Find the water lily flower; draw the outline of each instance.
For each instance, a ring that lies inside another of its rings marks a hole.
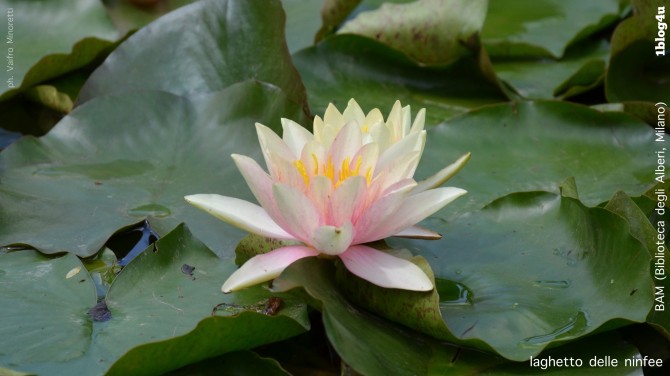
[[[230,276],[221,288],[226,293],[276,278],[288,265],[305,256],[339,257],[350,272],[380,287],[422,291],[433,289],[432,282],[419,267],[409,261],[375,249],[364,244],[392,236],[438,239],[440,234],[415,225],[466,192],[460,188],[446,187],[436,188],[458,171],[469,160],[469,153],[426,180],[417,183],[413,177],[425,145],[426,133],[424,129],[425,111],[421,109],[412,123],[410,109],[396,102],[386,120],[377,108],[365,114],[353,98],[342,114],[331,103],[322,118],[317,116],[314,121],[314,134],[289,119],[282,119],[283,135],[282,139],[266,126],[256,123],[256,129],[267,168],[267,172],[252,158],[234,153],[232,157],[260,206],[240,199],[213,194],[197,194],[184,197],[188,202],[233,225],[249,232],[270,238],[298,241],[297,245],[284,246],[250,259]]]

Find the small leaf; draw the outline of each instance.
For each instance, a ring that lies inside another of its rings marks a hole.
[[[433,65],[450,63],[462,56],[472,54],[467,42],[479,33],[484,22],[487,5],[487,1],[481,0],[473,0],[465,2],[456,0],[418,0],[411,3],[403,4],[386,3],[377,9],[360,13],[352,20],[345,23],[338,33],[353,33],[375,39],[402,52],[420,64]]]
[[[538,0],[531,3],[523,0],[508,0],[506,1],[490,1],[486,18],[482,33],[482,40],[488,52],[494,57],[499,56],[513,57],[526,56],[562,58],[567,47],[576,42],[603,29],[616,21],[619,17],[619,0],[588,1],[576,0]]]

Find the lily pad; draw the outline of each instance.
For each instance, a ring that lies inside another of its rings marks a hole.
[[[375,39],[404,53],[418,63],[430,65],[445,64],[451,63],[461,57],[472,53],[468,47],[469,41],[479,33],[484,22],[488,0],[474,0],[465,2],[456,0],[418,0],[412,3],[402,4],[384,4],[377,9],[360,13],[341,27],[338,33],[353,33]]]
[[[310,107],[314,113],[323,113],[330,102],[344,108],[351,97],[355,97],[356,101],[364,108],[376,108],[385,103],[389,108],[379,108],[387,114],[393,103],[399,99],[403,105],[411,105],[415,112],[424,107],[428,109],[426,121],[429,126],[479,106],[508,100],[496,84],[491,81],[479,68],[479,64],[474,56],[461,59],[450,65],[443,67],[422,68],[401,53],[383,44],[364,37],[353,35],[338,35],[327,39],[318,45],[296,53],[293,57],[294,62],[301,75],[309,94]]]
[[[276,360],[262,357],[251,351],[245,350],[228,353],[216,358],[198,363],[167,374],[169,376],[217,375],[224,374],[234,376],[254,375],[273,376],[291,376],[281,366]]]
[[[506,1],[490,1],[486,18],[482,32],[482,40],[488,52],[493,56],[541,56],[558,58],[562,57],[566,48],[572,44],[612,24],[620,17],[619,0],[584,1],[580,0],[541,0],[530,2],[522,0],[508,0]]]
[[[452,218],[462,213],[478,210],[499,197],[515,192],[540,191],[558,192],[557,187],[568,177],[574,177],[579,188],[580,198],[587,205],[594,206],[606,201],[617,191],[621,190],[631,195],[640,195],[653,185],[655,162],[648,154],[655,140],[647,125],[638,119],[621,113],[602,113],[584,106],[563,102],[538,101],[503,104],[481,108],[450,120],[429,130],[426,148],[416,175],[420,178],[430,175],[444,166],[445,162],[454,160],[464,153],[471,152],[472,158],[464,169],[449,181],[449,185],[466,189],[469,193],[437,213],[437,217]]]
[[[455,340],[464,345],[495,351],[506,358],[519,361],[535,356],[548,346],[568,342],[592,333],[604,325],[615,325],[622,322],[644,322],[653,304],[653,284],[649,271],[650,256],[645,245],[630,234],[628,221],[602,208],[587,208],[576,199],[543,192],[514,193],[497,200],[482,210],[445,222],[434,220],[426,225],[444,234],[440,241],[415,241],[392,239],[388,243],[394,248],[407,248],[428,259],[437,279],[437,294],[419,299],[416,294],[396,294],[396,301],[383,291],[356,278],[349,277],[348,294],[366,307],[394,320],[444,339]]]
[[[13,340],[0,341],[0,365],[18,369],[30,363],[52,362],[67,362],[83,355],[91,344],[92,324],[87,314],[88,310],[96,304],[95,286],[84,266],[76,256],[69,254],[59,257],[48,257],[32,250],[0,252],[0,272],[3,287],[0,293],[0,312],[3,318],[3,324],[0,328],[0,337]]]
[[[17,243],[29,244],[46,253],[69,251],[81,256],[89,256],[97,252],[115,231],[148,218],[150,225],[160,235],[164,235],[181,222],[188,222],[198,237],[224,257],[232,257],[235,245],[242,236],[241,232],[190,206],[183,199],[184,195],[199,193],[217,193],[248,199],[252,196],[230,158],[230,153],[241,153],[261,158],[253,125],[255,121],[278,127],[281,116],[304,122],[301,108],[286,98],[277,88],[256,82],[240,83],[218,93],[189,99],[162,92],[136,92],[102,98],[80,106],[62,121],[47,135],[38,139],[26,136],[0,153],[0,245]]]
[[[359,4],[362,0],[324,0],[321,12],[322,26],[318,31],[315,38],[315,42],[319,42],[334,32],[340,25]]]
[[[111,20],[119,31],[123,33],[138,29],[144,26],[165,14],[178,8],[191,3],[196,0],[162,0],[158,1],[152,0],[145,0],[148,4],[141,6],[141,1],[125,0],[108,0],[104,2]]]
[[[0,91],[0,100],[5,100],[22,90],[36,84],[80,68],[109,53],[108,49],[119,36],[107,16],[104,8],[99,0],[59,0],[41,1],[19,0],[0,0],[0,6],[3,10],[0,27],[7,32],[5,43],[7,56],[11,53],[11,63],[8,56],[7,61],[8,66],[2,79],[3,85]]]
[[[282,0],[282,5],[286,14],[286,43],[290,52],[292,53],[314,44],[316,35],[321,25],[321,8],[323,4],[323,0]]]
[[[376,375],[387,374],[400,375],[437,374],[446,367],[459,349],[446,345],[435,340],[388,321],[383,320],[350,303],[339,289],[335,277],[335,270],[331,261],[310,257],[298,261],[289,266],[282,274],[279,280],[275,280],[274,286],[281,289],[285,286],[303,286],[306,292],[320,303],[327,336],[334,348],[347,364],[359,373]],[[483,364],[501,363],[495,358],[484,358]]]
[[[253,80],[269,83],[282,89],[289,98],[297,103],[306,105],[305,91],[297,72],[293,66],[284,39],[285,16],[280,1],[204,0],[179,8],[140,30],[119,46],[93,74],[80,92],[79,102],[84,102],[97,96],[136,90],[160,90],[180,95],[216,92],[238,82]],[[184,27],[187,25],[201,25],[201,27]]]
[[[559,96],[570,96],[589,89],[602,82],[605,74],[605,67],[610,46],[604,41],[580,44],[568,49],[562,59],[537,58],[533,59],[529,58],[504,59],[493,62],[494,69],[500,78],[509,84],[521,95],[526,98],[541,99],[549,99]]]
[[[490,375],[535,374],[539,371],[527,363],[511,362],[496,356],[451,345],[423,335],[383,319],[351,303],[335,277],[335,269],[331,261],[313,258],[305,258],[294,263],[286,269],[275,283],[275,287],[282,289],[297,285],[303,287],[307,293],[320,303],[326,333],[334,348],[346,364],[361,374],[421,375],[426,374],[477,374]],[[636,348],[626,343],[614,332],[595,336],[546,352],[543,356],[579,358],[585,360],[585,367],[578,369],[554,369],[560,375],[592,375],[628,375],[632,371],[640,368],[588,368],[588,361],[591,357],[608,355],[621,361],[639,354]]]
[[[33,251],[25,251],[3,254],[3,281],[15,287],[0,292],[0,305],[3,311],[3,338],[13,338],[11,342],[4,341],[0,363],[17,370],[39,374],[158,374],[228,352],[252,348],[267,343],[284,339],[302,332],[309,327],[304,303],[289,296],[273,294],[261,288],[249,289],[237,294],[224,296],[220,290],[221,283],[235,268],[233,261],[223,262],[182,225],[157,242],[131,263],[116,278],[103,305],[97,309],[105,315],[86,314],[96,303],[95,288],[85,268],[73,254],[57,258],[48,258]],[[268,300],[272,296],[283,297],[283,308],[271,316],[248,310],[246,306]],[[242,307],[233,313],[219,312],[214,309],[222,303],[229,307]],[[192,276],[182,272],[184,263],[194,267]]]

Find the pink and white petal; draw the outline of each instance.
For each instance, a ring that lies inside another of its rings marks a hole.
[[[280,227],[284,227],[283,219],[275,202],[272,187],[273,182],[269,175],[262,169],[254,159],[243,155],[233,154],[232,157],[235,163],[253,194],[258,202],[269,215]]]
[[[425,132],[420,132],[411,134],[392,145],[381,154],[376,168],[382,170],[406,158],[405,156],[413,152],[421,152],[425,143]]]
[[[436,240],[440,239],[442,236],[438,233],[420,226],[416,225],[405,229],[393,235],[394,237],[411,238],[415,239]]]
[[[359,127],[363,127],[365,119],[365,114],[361,108],[358,104],[354,99],[350,99],[347,106],[342,114],[345,122],[355,121]]]
[[[315,140],[311,140],[304,145],[300,158],[305,166],[307,174],[311,177],[317,175],[319,169],[323,163],[323,158],[325,151],[323,147],[320,143]]]
[[[354,216],[353,221],[356,230],[352,244],[359,244],[381,239],[379,238],[372,238],[374,231],[384,219],[398,210],[407,196],[414,186],[413,184],[399,185],[398,189],[388,192],[373,202],[369,203],[369,206],[358,216]]]
[[[274,177],[276,172],[276,164],[274,160],[278,157],[288,160],[294,160],[296,158],[282,139],[269,128],[262,124],[256,123],[256,128],[261,150],[264,156],[270,175]]]
[[[413,152],[408,154],[403,158],[399,158],[396,162],[389,165],[374,178],[374,183],[379,184],[383,191],[384,190],[399,181],[406,179],[412,179],[413,174],[420,160],[420,156],[418,152]],[[378,166],[375,166],[375,173],[379,172]]]
[[[330,208],[329,202],[333,189],[333,185],[330,179],[324,176],[319,175],[313,177],[310,181],[309,189],[307,191],[307,196],[319,212],[321,218],[327,218],[329,214]],[[329,221],[326,219],[326,224]]]
[[[340,226],[347,222],[350,222],[356,209],[365,204],[367,184],[364,176],[353,176],[345,181],[338,187],[333,192],[329,207],[328,215],[325,220],[329,225]]]
[[[424,130],[425,118],[425,112],[426,114],[425,108],[422,108],[417,114],[410,130],[410,133],[416,133],[420,132]]]
[[[320,143],[321,143],[324,149],[329,149],[342,126],[342,125],[338,126],[327,123],[323,128],[320,133],[319,137],[315,136],[315,140]]]
[[[401,109],[402,126],[401,128],[402,130],[402,135],[405,136],[409,134],[411,121],[411,110],[409,105],[406,106]]]
[[[216,217],[234,226],[249,232],[266,237],[289,240],[295,240],[295,237],[290,234],[280,227],[268,214],[263,208],[250,202],[235,198],[213,194],[196,194],[194,195],[185,196],[185,200],[196,207],[203,210]]]
[[[368,126],[368,130],[372,126],[376,124],[383,124],[384,121],[382,112],[377,108],[373,108],[365,117],[364,124]]]
[[[304,190],[307,186],[308,180],[301,173],[296,164],[296,160],[285,160],[284,158],[274,157],[275,169],[276,173],[272,177],[274,182],[279,182],[287,184],[294,187],[299,187]]]
[[[439,210],[457,198],[468,192],[460,188],[448,187],[443,187],[430,190],[415,194],[411,194],[405,198],[399,208],[394,212],[386,216],[369,232],[367,241],[372,241],[382,239],[393,235],[403,230],[416,224]]]
[[[402,109],[400,101],[396,100],[387,118],[386,124],[390,131],[392,143],[396,142],[403,136],[402,131],[402,114],[401,116]]]
[[[350,247],[345,253],[338,255],[348,270],[355,275],[368,281],[378,286],[386,288],[393,288],[416,291],[429,291],[433,289],[433,284],[429,277],[416,265],[408,260],[402,259],[366,246],[360,245]]]
[[[313,126],[313,132],[314,138],[320,140],[321,138],[321,134],[325,125],[325,123],[318,115],[314,117]]]
[[[324,114],[323,122],[334,126],[338,129],[342,127],[346,123],[344,117],[334,105],[330,103],[327,108]]]
[[[334,165],[336,174],[338,173],[346,157],[350,158],[362,147],[362,135],[361,130],[355,122],[349,122],[342,127],[333,141],[327,154],[332,158],[332,162]]]
[[[366,205],[370,206],[379,199],[396,191],[407,191],[408,193],[416,187],[416,182],[412,179],[403,179],[399,181],[391,181],[390,179],[386,179],[387,175],[387,171],[384,172],[373,179],[371,183],[368,187]]]
[[[385,150],[389,148],[392,143],[390,131],[384,123],[374,123],[369,129],[369,134],[373,142],[377,143],[379,146],[379,150]]]
[[[360,157],[360,166],[358,166],[358,174],[367,177],[368,172],[371,180],[374,174],[378,159],[379,155],[379,145],[375,143],[369,143],[362,146],[352,158],[350,168],[354,171]]]
[[[310,244],[317,250],[322,253],[330,255],[338,255],[346,251],[352,243],[354,232],[353,226],[351,222],[347,222],[340,226],[332,226],[328,225],[319,227],[314,231]]]
[[[305,243],[309,243],[312,235],[316,229],[324,224],[324,220],[322,219],[318,210],[305,194],[301,191],[288,185],[276,182],[273,186],[273,192],[275,200],[283,218],[286,231]]]
[[[471,156],[470,152],[460,157],[454,162],[441,170],[437,173],[426,179],[419,182],[413,193],[419,193],[429,189],[435,188],[439,186],[448,180],[452,177],[461,169],[462,169],[469,160]]]
[[[228,278],[222,286],[222,292],[227,293],[238,290],[271,280],[279,276],[284,269],[295,261],[305,257],[317,256],[318,252],[309,247],[303,246],[288,246],[279,248],[267,253],[258,255],[250,259],[231,275]]]
[[[314,137],[313,134],[297,123],[289,119],[283,118],[281,120],[283,131],[283,135],[282,139],[293,153],[294,155],[294,159],[298,159],[301,157],[303,148],[307,142],[311,141]]]

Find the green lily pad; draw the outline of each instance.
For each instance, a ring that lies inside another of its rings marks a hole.
[[[568,49],[563,57],[557,60],[544,58],[534,59],[525,58],[494,60],[493,64],[495,71],[499,77],[510,85],[521,95],[526,98],[543,99],[549,99],[559,96],[570,96],[589,89],[600,83],[604,77],[606,60],[609,52],[609,45],[604,41],[581,44]]]
[[[661,102],[670,96],[670,57],[667,53],[667,41],[664,50],[666,54],[658,55],[656,51],[657,42],[653,39],[658,38],[659,30],[659,21],[655,18],[662,3],[649,0],[632,0],[634,15],[620,23],[612,36],[612,49],[606,81],[606,92],[607,98],[610,102],[643,101],[654,103]],[[666,4],[666,12],[665,17],[662,21],[667,24],[670,4]],[[666,35],[668,30],[663,30]]]
[[[321,25],[321,19],[320,14],[323,1],[315,0],[282,0],[282,5],[286,14],[286,43],[291,53],[310,46],[314,44],[316,35]]]
[[[405,4],[384,4],[377,9],[360,13],[341,27],[338,33],[351,33],[365,36],[375,39],[404,53],[416,62],[429,65],[447,64],[472,53],[468,42],[479,33],[484,22],[488,1],[484,0],[469,1],[465,2],[456,0],[419,0],[414,2]]]
[[[339,26],[359,4],[362,0],[324,0],[321,12],[322,25],[316,34],[315,41],[318,42],[333,33]]]
[[[0,153],[0,245],[19,243],[29,244],[46,253],[69,251],[81,256],[89,256],[97,252],[115,231],[147,219],[158,235],[164,235],[181,222],[187,222],[199,238],[224,257],[232,257],[235,245],[243,233],[188,205],[182,196],[198,193],[219,193],[251,200],[251,194],[230,158],[230,153],[239,153],[261,158],[253,123],[257,121],[278,128],[280,117],[287,117],[303,123],[301,108],[286,98],[277,88],[256,82],[240,83],[218,93],[189,99],[162,92],[137,92],[102,98],[80,106],[43,138],[24,137]]]
[[[620,9],[619,0],[584,1],[580,0],[541,0],[530,2],[522,0],[490,1],[488,11],[482,32],[482,40],[488,52],[493,56],[541,56],[559,58],[563,56],[565,49],[573,43],[597,32],[612,24],[619,18]]]
[[[0,0],[0,6],[3,10],[3,16],[0,21],[0,28],[7,32],[3,54],[11,57],[6,59],[7,66],[13,69],[3,69],[2,86],[0,90],[0,100],[4,100],[33,85],[80,68],[109,53],[108,49],[119,36],[107,16],[104,8],[99,0],[59,0],[41,1],[19,0]]]
[[[256,375],[271,376],[289,376],[290,374],[284,370],[276,360],[262,357],[251,351],[244,350],[228,353],[216,358],[204,361],[166,374],[168,376],[218,375],[223,374],[234,376]]]
[[[630,234],[628,221],[602,208],[587,208],[577,200],[544,192],[514,193],[497,200],[482,210],[446,222],[434,220],[426,224],[444,235],[440,241],[415,241],[392,239],[388,243],[394,248],[408,248],[427,259],[437,278],[437,291],[431,296],[408,292],[396,293],[393,298],[384,290],[352,277],[344,279],[348,294],[365,307],[394,320],[437,337],[486,350],[492,350],[509,359],[521,361],[537,355],[548,346],[567,342],[590,334],[605,325],[614,325],[623,321],[644,322],[653,304],[653,283],[649,274],[649,254],[644,244]]]
[[[98,307],[99,316],[86,314],[96,303],[95,288],[86,270],[76,257],[70,254],[57,258],[48,258],[33,251],[22,251],[2,255],[3,281],[15,287],[0,292],[0,305],[3,311],[3,338],[13,338],[11,342],[3,341],[0,363],[17,370],[42,374],[159,374],[228,352],[252,348],[267,343],[284,339],[305,331],[309,326],[304,303],[289,296],[270,293],[260,287],[229,295],[222,295],[220,285],[235,268],[233,261],[223,262],[182,225],[153,245],[124,269],[114,282],[106,299],[106,309]],[[272,296],[283,298],[283,306],[272,316],[249,310],[248,306],[266,301]],[[236,307],[234,312],[214,309],[224,302],[223,307]]]
[[[323,114],[329,103],[333,103],[343,109],[352,96],[364,108],[379,108],[387,114],[395,101],[399,99],[403,105],[411,105],[415,112],[424,107],[427,109],[426,121],[428,125],[433,125],[457,114],[463,113],[475,107],[508,100],[501,90],[480,70],[476,57],[467,57],[445,67],[422,68],[401,53],[376,41],[356,35],[338,35],[327,39],[318,45],[296,53],[293,57],[294,62],[301,75],[309,94],[310,107],[314,113]]]
[[[76,256],[69,254],[55,258],[46,256],[31,250],[0,253],[0,272],[3,287],[0,293],[0,312],[3,318],[3,324],[0,328],[1,337],[9,340],[0,341],[0,365],[18,369],[29,363],[52,362],[67,362],[83,355],[89,347],[93,328],[86,311],[96,304],[95,286],[84,266]]]
[[[329,341],[346,363],[359,373],[377,375],[387,374],[400,375],[414,375],[437,374],[447,366],[458,350],[456,347],[446,346],[435,340],[388,321],[383,320],[351,304],[339,289],[335,277],[335,270],[331,261],[310,257],[298,261],[289,266],[282,274],[279,280],[275,280],[274,286],[281,289],[285,286],[302,286],[308,294],[321,303],[323,321]],[[500,363],[498,359],[484,357],[484,364]]]
[[[163,15],[183,6],[193,2],[196,0],[165,0],[155,1],[155,4],[149,4],[142,6],[134,4],[132,0],[106,0],[104,2],[108,13],[112,21],[118,30],[123,33],[138,29],[148,24]]]
[[[284,39],[285,16],[280,1],[205,0],[179,8],[138,31],[117,48],[91,76],[81,91],[79,101],[84,102],[96,96],[135,90],[161,90],[180,95],[216,92],[238,82],[250,80],[265,82],[281,88],[290,99],[297,103],[306,105],[305,91],[297,72],[293,66]],[[202,25],[202,27],[185,27],[188,25]]]
[[[345,363],[361,374],[426,375],[466,374],[489,375],[536,374],[541,371],[538,367],[532,367],[527,363],[510,362],[499,357],[451,345],[412,331],[404,327],[383,319],[351,303],[335,277],[335,269],[330,261],[313,258],[305,258],[294,263],[285,270],[273,286],[281,289],[296,285],[304,288],[306,292],[320,303],[324,325],[328,338]],[[592,368],[587,365],[590,358],[609,356],[623,362],[625,358],[633,358],[639,354],[636,348],[626,343],[615,333],[608,333],[603,335],[595,336],[543,353],[542,357],[550,356],[579,358],[584,360],[584,367],[577,369],[553,369],[557,374],[582,375],[627,375],[633,370],[639,371],[640,367]],[[392,296],[398,290],[389,292]]]
[[[537,101],[504,104],[482,108],[450,120],[429,130],[425,151],[416,176],[420,178],[429,176],[466,152],[472,152],[472,157],[467,166],[449,181],[449,185],[466,189],[469,193],[445,208],[436,215],[447,219],[462,213],[478,210],[494,200],[510,193],[524,191],[557,191],[557,187],[568,177],[574,177],[579,188],[580,199],[588,205],[594,206],[606,201],[617,191],[621,190],[631,195],[639,195],[653,185],[655,162],[649,155],[654,138],[647,125],[636,118],[620,113],[602,113],[580,105],[562,102]]]

